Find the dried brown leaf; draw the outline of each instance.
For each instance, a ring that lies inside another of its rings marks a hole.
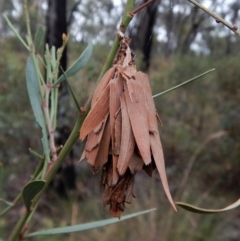
[[[109,111],[109,99],[110,85],[108,84],[96,102],[88,114],[83,123],[80,132],[80,139],[84,139],[97,125],[101,123],[108,113]]]
[[[119,155],[120,151],[121,140],[121,136],[122,122],[121,111],[119,110],[116,115],[115,120],[114,127],[114,131],[113,142],[114,140],[113,150],[112,150],[114,155]]]
[[[135,79],[135,76],[137,72],[136,66],[134,65],[130,65],[126,66],[123,70],[124,76],[127,76],[128,79]]]
[[[103,120],[101,124],[102,127],[97,133],[93,132],[89,133],[88,136],[85,148],[86,156],[88,163],[92,165],[95,169],[96,168],[96,164],[95,162],[100,146],[100,142],[101,142],[105,127],[108,118],[108,114]]]
[[[156,166],[158,170],[163,187],[169,201],[173,207],[175,211],[177,211],[173,201],[171,195],[169,188],[167,179],[165,169],[164,157],[161,143],[160,138],[158,134],[154,133],[155,134],[150,134],[150,141],[152,154],[154,158]]]
[[[85,150],[89,152],[98,145],[99,145],[100,142],[102,137],[103,132],[108,114],[103,120],[102,122],[98,124],[96,128],[91,132],[88,135],[85,147]],[[98,129],[97,130],[97,131],[94,130]]]
[[[96,135],[102,128],[105,128],[103,126],[105,122],[103,121],[97,125],[93,130],[93,131]]]
[[[135,77],[140,83],[140,84],[143,88],[145,93],[145,97],[147,109],[148,123],[148,127],[150,132],[154,133],[154,132],[158,133],[158,129],[156,115],[156,110],[154,102],[152,97],[152,93],[148,78],[148,77],[145,73],[139,72],[137,72]]]
[[[93,107],[93,106],[97,100],[100,96],[101,94],[109,83],[112,78],[114,78],[115,73],[116,69],[115,65],[114,67],[110,68],[104,75],[97,86],[93,94],[92,100],[91,103],[91,107]]]
[[[134,79],[137,72],[136,67],[135,65],[129,65],[123,68],[124,69],[119,69],[119,71],[120,71],[122,75],[126,80],[132,78]]]
[[[95,164],[95,160],[99,149],[99,145],[98,144],[95,148],[90,151],[90,152],[85,150],[85,155],[88,163],[92,166],[96,165]]]
[[[95,162],[95,168],[98,168],[104,165],[108,160],[108,155],[110,143],[110,124],[109,119],[108,119],[105,126],[101,141],[99,148],[99,149]]]
[[[122,122],[122,127],[120,151],[119,156],[117,168],[120,175],[123,175],[125,172],[133,155],[134,150],[135,146],[135,142],[129,117],[128,114],[125,97],[124,93],[120,98],[121,102],[121,106]]]
[[[110,104],[109,108],[110,118],[111,134],[112,140],[112,148],[113,154],[117,155],[119,154],[121,135],[121,114],[119,110],[120,110],[120,98],[121,94],[123,91],[123,83],[120,75],[119,74],[116,78],[111,80],[110,83],[110,99],[109,104]]]
[[[162,127],[163,125],[163,124],[156,110],[156,116],[157,120]]]
[[[150,146],[149,135],[148,126],[147,113],[143,88],[138,84],[136,80],[132,79],[130,79],[126,82],[130,83],[127,85],[124,81],[124,86],[125,92],[126,102],[128,113],[130,119],[131,125],[137,146],[145,164],[148,165],[151,161]],[[129,91],[128,86],[132,86],[132,93]],[[132,95],[132,99],[131,101],[130,94]]]

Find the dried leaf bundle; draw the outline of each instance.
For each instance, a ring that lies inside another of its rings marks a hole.
[[[133,191],[134,175],[142,169],[151,176],[153,169],[157,167],[163,186],[165,192],[174,209],[176,209],[170,193],[166,175],[163,152],[159,134],[157,122],[159,118],[156,111],[148,78],[146,74],[137,71],[129,46],[130,42],[129,38],[123,36],[117,59],[113,67],[106,72],[96,89],[92,98],[91,109],[82,126],[80,133],[80,139],[87,139],[85,150],[85,157],[95,173],[101,167],[103,167],[101,184],[104,186],[104,195],[103,200],[104,206],[109,205],[111,214],[116,217],[120,217],[123,211],[126,203],[131,203],[132,197],[134,197]]]

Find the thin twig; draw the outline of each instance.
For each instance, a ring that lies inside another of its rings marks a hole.
[[[50,167],[57,159],[57,152],[55,144],[54,134],[55,130],[53,128],[52,123],[49,112],[49,107],[48,109],[49,103],[49,97],[51,89],[51,87],[50,85],[46,85],[45,96],[45,103],[43,105],[43,109],[46,120],[47,130],[48,128],[49,140],[49,145],[51,152],[52,157],[51,162],[52,160]]]
[[[196,6],[204,11],[215,19],[217,23],[221,23],[227,27],[232,31],[239,37],[240,37],[240,31],[238,31],[238,27],[237,26],[230,23],[226,21],[218,15],[208,9],[196,1],[194,0],[186,0],[188,1],[195,5]]]
[[[149,1],[143,4],[139,7],[130,13],[133,15],[135,14],[150,4],[156,0],[149,0]]]
[[[24,11],[26,23],[27,31],[27,35],[31,44],[30,47],[30,51],[32,47],[33,48],[32,42],[33,44],[31,30],[30,25],[29,12],[28,14],[27,2],[28,1],[24,0]]]

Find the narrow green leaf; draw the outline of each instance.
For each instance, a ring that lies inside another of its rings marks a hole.
[[[45,184],[45,181],[39,180],[35,181],[32,181],[25,185],[22,191],[22,197],[25,205],[28,211],[30,211],[30,209],[32,202],[33,198],[41,191]]]
[[[80,110],[80,106],[79,105],[76,97],[68,80],[66,75],[63,70],[61,66],[60,67],[61,69],[65,78],[65,82],[66,81],[70,92],[74,100],[76,106],[78,110]]]
[[[66,76],[69,77],[73,75],[83,68],[86,64],[90,58],[92,53],[93,45],[92,47],[92,42],[89,42],[88,46],[86,48],[81,55],[65,73]],[[65,79],[65,76],[63,75],[61,75],[54,85],[55,86],[59,83]]]
[[[35,35],[34,44],[35,48],[35,52],[38,53],[39,50],[44,36],[44,31],[42,25],[39,25],[37,31]]]
[[[4,18],[6,21],[9,27],[14,33],[16,36],[27,50],[29,50],[29,48],[27,44],[22,38],[17,31],[13,26],[12,24],[6,15],[4,13],[3,17],[4,15]]]
[[[222,209],[206,209],[197,207],[193,205],[188,204],[183,202],[176,202],[175,204],[191,212],[199,213],[204,214],[208,214],[219,213],[227,211],[238,207],[239,205],[240,207],[240,199],[237,200],[237,201],[230,205]]]
[[[27,235],[26,238],[35,236],[46,235],[52,235],[68,233],[78,232],[91,229],[100,227],[115,223],[128,219],[144,214],[157,210],[155,208],[153,209],[151,209],[144,211],[128,215],[122,216],[120,220],[116,218],[114,218],[98,221],[82,224],[71,226],[56,228],[45,230],[35,232]]]
[[[172,91],[189,83],[195,80],[196,80],[201,77],[215,70],[215,68],[210,70],[209,70],[197,76],[182,83],[169,89],[157,94],[152,96],[154,98],[162,95]]]
[[[9,206],[13,206],[15,204],[13,203],[5,200],[1,198],[0,197],[0,201],[3,202]]]
[[[38,84],[37,75],[34,64],[31,58],[29,57],[27,61],[26,74],[27,88],[30,100],[31,105],[36,121],[39,125],[42,131],[42,143],[44,151],[45,156],[47,157],[49,153],[48,143],[46,126],[45,124],[43,112],[41,106],[41,102],[39,85]]]

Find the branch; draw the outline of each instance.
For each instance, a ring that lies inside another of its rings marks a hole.
[[[239,33],[238,28],[237,26],[230,23],[226,21],[218,15],[213,12],[212,12],[208,9],[199,3],[194,0],[186,0],[190,2],[196,6],[204,11],[215,19],[217,23],[221,23],[231,30],[232,31],[239,37],[240,37],[240,31]]]

